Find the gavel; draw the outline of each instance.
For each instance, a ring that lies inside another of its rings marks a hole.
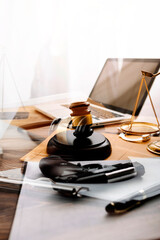
[[[92,123],[92,119],[91,112],[88,108],[90,104],[87,102],[73,102],[69,107],[69,109],[73,112],[69,115],[71,115],[72,121],[72,127],[76,129],[75,130],[74,133],[73,133],[75,137],[80,138],[85,138],[90,136],[93,134],[93,130],[91,127]]]
[[[68,161],[69,159],[73,161],[82,160],[101,160],[107,158],[111,153],[111,145],[108,139],[103,135],[95,131],[95,133],[91,127],[92,125],[92,119],[91,112],[88,107],[89,107],[89,102],[74,102],[68,107],[72,111],[71,113],[72,125],[72,129],[65,128],[67,129],[65,131],[59,132],[52,137],[49,141],[47,145],[47,153],[53,155],[57,155],[62,156],[63,159]]]

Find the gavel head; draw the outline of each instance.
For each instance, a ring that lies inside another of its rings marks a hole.
[[[71,115],[72,119],[72,127],[75,128],[76,128],[74,134],[77,138],[84,138],[89,136],[92,135],[93,131],[91,128],[92,122],[92,118],[89,108],[88,110],[89,104],[88,102],[73,102],[69,107],[71,110],[72,111]]]

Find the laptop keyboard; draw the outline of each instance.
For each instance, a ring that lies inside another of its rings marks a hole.
[[[105,109],[101,109],[93,106],[89,106],[90,112],[91,110],[92,117],[98,120],[99,119],[108,119],[118,117],[122,117],[122,115],[115,113],[111,113],[113,112],[108,111]],[[69,104],[63,104],[62,106],[67,107],[65,108],[69,108]]]
[[[97,107],[89,106],[89,108],[91,111],[92,116],[97,118],[97,119],[101,118],[102,119],[108,119],[118,117],[122,117],[122,115],[115,113],[111,113],[113,112],[106,111],[106,109],[102,109],[98,108],[99,109],[95,108]]]

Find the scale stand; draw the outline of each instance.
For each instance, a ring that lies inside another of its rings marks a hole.
[[[155,108],[152,101],[149,91],[145,78],[145,76],[150,77],[155,77],[160,74],[160,73],[154,74],[143,71],[142,72],[142,77],[138,93],[135,105],[130,122],[125,123],[120,126],[121,131],[126,134],[139,135],[147,134],[151,134],[156,133],[160,131],[160,126],[158,118],[156,113]],[[136,110],[137,110],[137,107],[143,84],[144,83],[146,88],[149,99],[151,103],[152,108],[157,122],[157,124],[150,123],[146,122],[134,122]]]

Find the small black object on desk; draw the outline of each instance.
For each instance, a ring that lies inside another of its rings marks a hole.
[[[66,160],[102,160],[108,157],[111,153],[111,145],[108,139],[104,135],[94,132],[91,127],[92,123],[92,119],[91,115],[90,110],[88,110],[89,103],[85,102],[75,102],[70,105],[70,109],[74,112],[71,113],[72,121],[72,125],[73,129],[71,130],[69,129],[65,131],[61,132],[57,134],[49,140],[47,147],[47,154],[54,154],[62,156]]]

